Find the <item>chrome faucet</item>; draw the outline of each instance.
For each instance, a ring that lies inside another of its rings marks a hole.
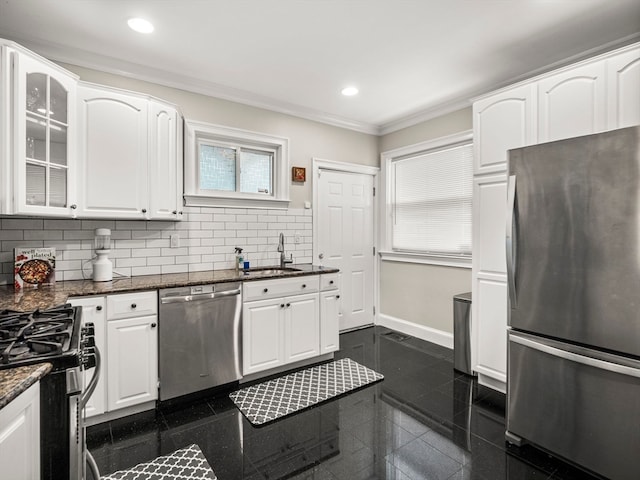
[[[289,259],[286,258],[284,246],[284,236],[282,232],[279,235],[279,240],[277,248],[277,251],[280,252],[280,268],[285,268],[286,264],[290,264],[293,263],[292,257],[292,253]]]

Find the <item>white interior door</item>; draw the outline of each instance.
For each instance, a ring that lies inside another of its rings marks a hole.
[[[339,310],[339,319],[340,331],[374,323],[374,226],[373,175],[326,170],[320,170],[316,210],[318,217],[316,225],[317,251],[316,263],[340,269],[341,304]]]

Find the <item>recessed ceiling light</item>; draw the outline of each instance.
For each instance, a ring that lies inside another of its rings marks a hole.
[[[346,96],[353,96],[359,93],[359,89],[353,86],[350,86],[343,89],[342,89],[341,93]]]
[[[148,21],[142,18],[132,18],[128,20],[129,27],[133,30],[140,33],[152,33],[154,30],[154,26]]]

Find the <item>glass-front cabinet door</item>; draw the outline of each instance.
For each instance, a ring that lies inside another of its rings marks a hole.
[[[17,213],[62,216],[75,216],[74,191],[75,138],[76,80],[70,75],[21,53],[16,53],[14,58],[15,128],[14,132],[15,188],[14,206]]]

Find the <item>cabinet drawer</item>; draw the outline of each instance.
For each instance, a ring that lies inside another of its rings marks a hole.
[[[153,315],[157,313],[157,291],[139,292],[128,294],[109,295],[107,298],[107,320],[127,318],[148,315]]]
[[[320,275],[320,290],[324,291],[327,290],[331,290],[339,288],[339,273],[333,273],[331,274],[324,274]]]
[[[319,289],[319,280],[316,274],[311,276],[300,276],[293,278],[247,282],[243,285],[243,301],[249,301],[279,297],[283,296],[317,292]]]

